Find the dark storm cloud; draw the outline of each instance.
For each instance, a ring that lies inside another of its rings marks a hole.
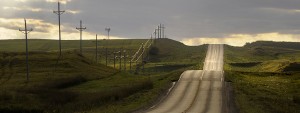
[[[62,21],[64,25],[72,26],[74,28],[79,26],[79,20],[83,20],[84,26],[88,27],[87,31],[98,33],[105,33],[104,28],[107,27],[111,27],[113,35],[121,37],[134,38],[147,38],[153,31],[159,23],[163,23],[167,26],[166,33],[168,37],[177,39],[195,37],[220,37],[232,34],[253,34],[273,32],[298,34],[300,30],[300,12],[296,10],[300,10],[300,0],[72,0],[72,1],[62,6],[62,9],[68,10],[78,10],[81,12],[77,14],[65,13],[62,17]],[[0,17],[28,17],[42,19],[55,24],[57,23],[57,16],[49,12],[37,12],[19,11],[12,15],[10,14],[5,14]],[[23,3],[23,5],[50,10],[56,10],[56,3],[47,3],[44,1],[36,1],[28,3]],[[22,2],[16,5],[21,6]]]

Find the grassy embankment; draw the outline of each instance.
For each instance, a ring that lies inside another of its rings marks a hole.
[[[236,101],[241,113],[298,113],[300,110],[300,67],[300,60],[298,56],[300,55],[299,43],[285,43],[263,42],[258,42],[250,44],[243,47],[237,47],[225,46],[225,62],[226,80],[231,81],[235,91]]]
[[[90,41],[84,41],[84,56],[78,54],[78,50],[73,51],[78,41],[64,42],[64,49],[63,56],[57,63],[57,53],[55,45],[56,41],[42,40],[34,40],[30,41],[30,51],[36,51],[30,53],[29,59],[30,63],[30,81],[26,83],[25,68],[25,54],[22,49],[23,49],[21,40],[11,41],[1,41],[1,51],[7,51],[0,54],[1,69],[0,84],[0,111],[7,112],[80,112],[86,111],[91,112],[103,112],[120,113],[129,112],[140,108],[147,107],[156,101],[160,94],[163,94],[170,85],[172,81],[176,81],[184,70],[200,68],[199,62],[204,58],[206,46],[193,47],[189,47],[177,42],[167,39],[163,39],[157,42],[158,53],[150,56],[150,62],[145,67],[145,69],[141,75],[134,75],[127,71],[121,71],[102,65],[104,64],[96,64],[93,58],[94,52],[93,46],[94,42]],[[115,48],[125,47],[134,51],[141,45],[139,44],[147,40],[106,40],[108,49],[111,53]]]

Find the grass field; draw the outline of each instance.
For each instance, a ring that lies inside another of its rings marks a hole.
[[[98,47],[101,48],[105,47],[110,48],[120,48],[124,47],[129,48],[138,48],[140,45],[141,44],[146,42],[148,40],[144,39],[113,39],[111,40],[98,40]],[[29,51],[37,52],[56,51],[59,49],[58,41],[56,40],[45,40],[37,39],[33,39],[28,41]],[[11,52],[24,52],[25,50],[25,40],[1,40],[0,43],[0,51]],[[78,40],[62,40],[62,50],[71,50],[78,49],[80,48],[79,43],[80,45],[80,41]],[[96,40],[83,40],[82,43],[83,49],[92,48],[94,49],[96,44],[95,41]]]
[[[300,110],[299,96],[300,94],[299,86],[300,88],[300,69],[299,67],[300,61],[298,56],[300,55],[298,43],[269,42],[264,42],[262,41],[249,44],[243,47],[239,47],[225,46],[225,63],[224,65],[226,81],[232,82],[234,89],[234,93],[236,97],[236,103],[239,108],[241,113],[298,113]]]
[[[69,52],[64,54],[63,58],[57,63],[56,62],[57,57],[56,53],[30,53],[30,74],[29,82],[26,81],[24,54],[14,53],[2,53],[0,56],[2,57],[0,87],[1,87],[0,100],[1,106],[0,111],[5,112],[18,110],[26,112],[27,111],[34,111],[38,112],[42,111],[47,112],[52,112],[54,110],[58,112],[69,112],[89,110],[89,109],[100,105],[107,101],[112,101],[124,98],[130,95],[145,89],[151,89],[153,85],[151,81],[142,76],[135,76],[125,72],[119,72],[112,68],[100,64],[96,64],[90,61],[83,56],[72,52]],[[94,83],[92,82],[104,85],[102,90],[100,86],[98,90],[93,87],[85,88],[85,91],[71,90],[72,87],[79,86],[89,83]],[[118,92],[122,89],[122,93]],[[132,81],[134,82],[127,82]]]
[[[236,102],[239,108],[241,113],[298,113],[300,110],[300,88],[299,90],[300,84],[300,73],[286,73],[254,72],[233,72],[231,71],[226,73],[226,77],[227,81],[231,81],[233,86],[234,86],[236,98]]]
[[[1,41],[0,60],[1,64],[0,71],[0,112],[52,112],[56,113],[75,112],[96,112],[119,113],[130,112],[139,109],[147,108],[157,101],[157,100],[170,86],[173,81],[177,81],[181,73],[187,69],[198,69],[202,67],[201,65],[205,55],[207,46],[190,47],[169,39],[163,39],[156,41],[152,47],[157,49],[156,53],[150,54],[144,70],[141,70],[139,75],[133,74],[133,71],[129,71],[129,65],[127,62],[127,71],[122,71],[112,68],[112,59],[109,59],[108,65],[111,67],[105,67],[104,57],[105,51],[104,47],[108,49],[109,57],[111,57],[113,52],[118,49],[123,48],[129,50],[129,54],[133,53],[138,49],[141,44],[148,40],[103,40],[99,41],[99,62],[95,63],[95,42],[91,41],[84,41],[84,51],[83,55],[79,54],[78,49],[79,41],[63,41],[63,56],[58,58],[57,47],[56,41],[48,40],[29,40],[30,46],[29,61],[30,71],[29,82],[26,81],[25,54],[23,48],[24,40],[17,40]],[[135,69],[135,64],[132,68]]]
[[[79,41],[63,41],[63,55],[58,61],[57,50],[57,41],[49,40],[30,40],[29,47],[30,77],[29,82],[26,81],[25,66],[24,40],[9,40],[0,42],[0,60],[1,64],[0,71],[0,106],[0,112],[51,112],[56,113],[75,112],[94,112],[119,113],[130,112],[149,107],[160,98],[170,86],[172,82],[177,81],[181,73],[188,69],[202,69],[207,47],[206,45],[200,46],[186,46],[179,42],[168,39],[161,39],[156,41],[150,49],[149,53],[145,54],[148,58],[144,70],[140,70],[138,75],[134,75],[135,64],[133,64],[132,71],[129,71],[129,63],[126,64],[127,71],[124,71],[125,64],[121,64],[123,71],[118,70],[119,60],[117,59],[116,69],[113,68],[112,52],[126,49],[128,55],[134,54],[145,40],[140,40],[100,40],[98,45],[99,49],[98,63],[95,62],[95,41],[84,41],[83,55],[78,54]],[[224,69],[226,73],[226,81],[232,82],[236,97],[236,102],[242,113],[295,113],[299,112],[300,88],[299,72],[300,68],[300,51],[296,43],[290,43],[258,42],[239,47],[225,46],[225,60]],[[106,49],[107,48],[109,58],[108,63],[109,67],[104,66]]]

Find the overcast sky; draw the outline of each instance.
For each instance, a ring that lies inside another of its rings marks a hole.
[[[79,21],[83,20],[83,26],[87,28],[83,35],[85,39],[93,39],[96,32],[103,38],[106,36],[105,27],[111,27],[111,34],[113,38],[148,38],[160,22],[166,25],[166,37],[177,40],[189,45],[197,45],[207,43],[223,43],[240,46],[248,42],[259,40],[290,41],[300,41],[300,0],[61,0],[62,4],[62,10],[66,10],[61,19],[62,23],[63,39],[71,39],[75,40],[79,39],[79,32],[74,28],[79,27]],[[24,26],[23,18],[28,19],[29,27],[34,28],[34,32],[30,33],[30,38],[49,39],[58,39],[58,17],[52,12],[57,9],[57,0],[0,0],[0,39],[20,39],[24,38],[22,33],[17,30]]]

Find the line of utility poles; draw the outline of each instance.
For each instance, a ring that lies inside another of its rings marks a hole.
[[[61,47],[62,49],[61,42],[61,15],[66,11],[61,11],[60,7],[60,3],[58,0],[58,9],[59,10],[55,11],[52,12],[58,15],[59,25],[59,46],[60,54],[59,54],[61,57],[61,49],[62,51]]]
[[[76,29],[80,31],[80,53],[82,56],[82,31],[86,29],[86,27],[82,27],[82,20],[80,20],[80,27],[78,29],[76,26]]]
[[[163,38],[165,38],[165,32],[164,34],[165,30],[164,24],[159,24],[158,28],[157,29],[157,37],[158,39]]]
[[[154,39],[166,38],[165,33],[165,28],[164,24],[159,24],[158,26],[151,35],[151,40],[153,37],[154,34]]]
[[[28,34],[32,31],[34,30],[32,28],[30,29],[27,28],[27,24],[26,19],[24,19],[25,23],[25,28],[23,29],[19,29],[19,31],[23,32],[25,34],[26,44],[26,64],[27,78],[27,83],[29,80],[29,71],[28,56]]]
[[[122,69],[122,60],[124,60],[124,70],[126,70],[126,68],[127,58],[131,58],[125,53],[128,52],[124,49],[122,49],[117,52],[113,51],[114,57],[114,68],[116,68],[116,59],[119,58],[120,67],[119,65],[120,72]],[[54,11],[52,12],[58,15],[59,39],[59,56],[63,55],[62,54],[62,47],[61,28],[61,15],[65,13],[64,9],[62,12],[60,1],[58,1],[58,7],[57,11]],[[19,31],[23,32],[25,34],[26,42],[26,56],[27,74],[27,81],[29,81],[29,73],[28,54],[28,36],[29,32],[33,31],[33,29],[28,29],[26,19],[24,19],[25,23],[25,29],[23,30],[19,29]],[[151,41],[153,38],[156,39],[165,38],[165,28],[164,24],[159,24],[159,25],[151,35]],[[76,27],[77,30],[80,31],[80,53],[82,56],[82,44],[83,46],[82,39],[82,32],[87,28],[82,26],[82,20],[80,20],[80,27]],[[142,45],[142,51],[141,58],[143,66],[143,70],[144,68],[144,59],[145,55],[144,52],[146,51],[144,46],[148,46],[143,44]],[[96,52],[95,50],[96,58],[96,63],[98,63],[98,36],[96,33]],[[105,47],[105,55],[106,59],[105,63],[107,67],[108,65],[108,49],[109,48]],[[106,26],[105,31],[107,31],[107,40],[111,39],[110,38],[110,34],[111,28]],[[130,66],[130,71],[132,68],[132,63],[136,62],[136,67],[138,61],[132,61],[131,59],[129,60]],[[118,53],[119,55],[119,56],[117,55]],[[123,52],[123,57],[122,55]],[[154,38],[153,36],[154,34]]]
[[[114,66],[113,66],[116,70],[116,60],[119,59],[119,68],[120,72],[122,69],[122,58],[124,61],[123,62],[124,68],[123,69],[126,71],[127,58],[129,58],[129,55],[127,55],[127,52],[124,48],[123,50],[121,49],[118,51],[114,51],[113,54],[113,58]],[[131,69],[131,62],[132,64],[131,60],[129,61],[130,65],[130,71]],[[122,54],[123,52],[123,56]]]

